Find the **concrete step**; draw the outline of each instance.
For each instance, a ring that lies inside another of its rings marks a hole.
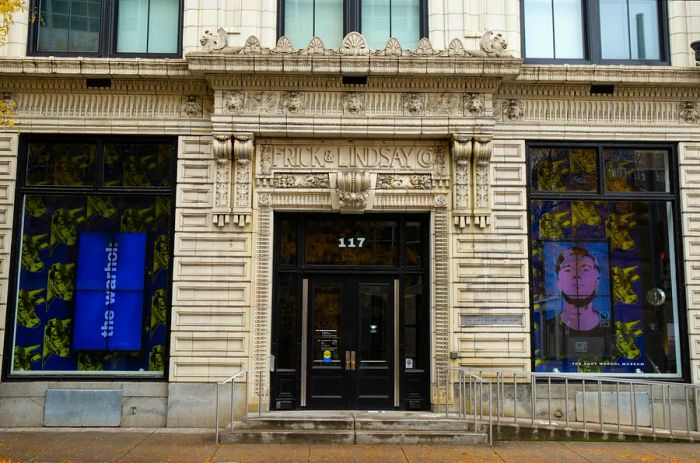
[[[336,430],[308,430],[234,429],[233,433],[227,430],[220,434],[220,443],[273,444],[364,444],[424,444],[457,445],[484,444],[487,440],[487,434],[455,431],[444,431],[426,430],[422,431],[380,430],[369,431],[349,430],[340,431]]]
[[[241,422],[234,423],[233,428],[226,429],[220,434],[222,443],[248,443],[355,444],[440,444],[455,445],[484,443],[488,440],[485,433],[470,432],[474,425],[461,420],[442,418],[435,414],[353,412],[347,413],[317,412],[303,413],[270,413],[258,417],[252,416]]]
[[[352,416],[322,416],[305,417],[301,419],[298,417],[289,416],[271,417],[250,417],[245,421],[234,423],[234,429],[245,430],[294,431],[352,431],[355,426],[354,420]]]
[[[487,442],[487,435],[484,433],[480,433],[453,431],[444,431],[430,430],[418,431],[384,430],[382,431],[377,430],[373,431],[356,431],[355,436],[355,444],[420,444],[425,445],[429,444],[444,445],[468,445],[483,444]]]
[[[241,429],[234,429],[234,431],[225,430],[220,435],[220,443],[270,444],[355,444],[355,434],[353,430],[301,430],[257,429],[253,430]]]
[[[379,419],[364,417],[355,417],[355,429],[363,431],[443,431],[466,432],[473,428],[473,421],[471,424],[461,420],[447,419],[404,419],[400,418],[394,419]]]

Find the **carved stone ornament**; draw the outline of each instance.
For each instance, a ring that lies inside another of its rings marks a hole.
[[[245,93],[242,91],[234,91],[229,94],[225,99],[224,104],[226,110],[230,112],[235,113],[242,111],[244,107],[245,99]]]
[[[208,30],[206,30],[200,41],[201,46],[205,49],[205,51],[211,52],[223,50],[227,45],[227,34],[225,30],[220,26],[215,33]]]
[[[272,146],[268,145],[263,145],[261,149],[260,159],[260,163],[259,176],[271,176],[271,170],[273,165],[273,161]]]
[[[434,207],[440,209],[446,208],[447,206],[447,198],[445,195],[439,194],[434,196]]]
[[[214,205],[213,210],[214,224],[219,227],[225,226],[229,221],[231,210],[230,188],[231,180],[231,159],[232,149],[230,136],[215,135],[213,141],[213,152],[216,162]]]
[[[692,124],[697,123],[700,119],[700,111],[697,103],[688,101],[687,102],[683,102],[678,105],[678,115],[681,120],[687,123],[691,123]]]
[[[356,56],[361,56],[368,55],[370,51],[364,38],[359,32],[350,32],[342,41],[339,51],[341,55]]]
[[[299,51],[303,55],[323,55],[328,54],[326,49],[321,38],[317,37],[313,37],[309,43],[308,47]]]
[[[514,99],[510,99],[502,102],[501,113],[503,120],[515,121],[519,120],[523,117],[524,113],[524,109],[523,105],[520,100]]]
[[[431,189],[432,183],[430,174],[377,174],[376,188],[381,189],[402,189],[423,190],[427,190]]]
[[[253,143],[253,135],[245,133],[234,134],[233,152],[235,164],[234,211],[233,209],[234,223],[240,227],[245,227],[251,220],[252,209],[251,198],[251,187]]]
[[[404,106],[408,113],[412,115],[420,115],[424,113],[425,107],[425,95],[421,93],[409,93],[404,95]]]
[[[279,53],[284,54],[292,54],[296,51],[293,47],[290,39],[286,36],[282,36],[277,42],[275,50]]]
[[[351,92],[343,94],[343,108],[345,113],[352,115],[361,115],[364,111],[364,94],[362,93]]]
[[[471,138],[465,135],[458,134],[453,137],[452,156],[454,165],[453,168],[454,175],[453,206],[453,215],[454,223],[460,230],[466,228],[471,222],[470,180],[471,168],[472,145]]]
[[[324,173],[322,174],[284,174],[274,177],[273,184],[275,188],[293,188],[316,189],[330,188],[330,181],[329,174]]]
[[[374,183],[376,180],[376,175],[371,174],[365,170],[342,170],[335,174],[331,174],[331,201],[334,208],[347,213],[363,213],[366,209],[371,209],[374,198]]]
[[[475,223],[481,228],[486,227],[490,222],[491,207],[490,200],[490,189],[489,182],[490,161],[492,154],[492,148],[491,139],[487,137],[475,137],[473,144],[473,166],[474,178],[473,209],[472,213]]]
[[[288,91],[290,92],[285,92],[283,106],[288,113],[295,114],[299,113],[303,110],[304,104],[301,92],[295,91]]]
[[[434,95],[429,95],[428,113],[432,115],[457,115],[461,114],[460,99],[458,95],[446,93]]]
[[[512,58],[510,54],[506,53],[507,43],[502,34],[491,31],[486,31],[479,42],[480,50],[466,50],[462,41],[457,38],[450,42],[447,49],[441,50],[435,50],[428,38],[421,38],[415,50],[404,49],[396,38],[390,38],[385,47],[379,50],[373,50],[369,48],[364,37],[359,32],[351,32],[345,36],[339,49],[327,49],[319,37],[312,38],[306,48],[298,49],[294,48],[290,39],[285,36],[281,37],[274,48],[263,47],[257,37],[251,35],[242,46],[235,46],[229,47],[227,43],[227,33],[222,27],[214,33],[206,30],[200,42],[205,52],[239,55],[269,55],[273,54],[294,55],[315,55],[348,56],[352,57],[363,56],[383,56],[398,57],[402,56],[425,57],[464,57],[487,58]]]
[[[271,205],[272,201],[272,199],[271,194],[267,193],[262,193],[258,195],[257,201],[259,206],[263,207],[267,207]]]
[[[465,96],[465,100],[464,104],[465,114],[478,115],[484,112],[484,103],[483,98],[480,94],[476,93],[470,93]]]
[[[505,51],[508,45],[502,34],[491,31],[487,31],[482,37],[479,42],[480,48],[483,54],[475,54],[474,52],[470,52],[470,56],[500,57],[511,57],[511,55]]]
[[[187,116],[192,117],[202,116],[202,102],[198,97],[193,95],[188,95],[183,104],[183,111]]]
[[[399,41],[395,37],[391,37],[387,42],[384,49],[379,51],[377,54],[381,56],[388,56],[397,57],[402,55],[402,48]]]

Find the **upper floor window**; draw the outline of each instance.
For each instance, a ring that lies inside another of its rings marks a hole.
[[[668,61],[665,20],[666,9],[662,0],[523,0],[524,55],[531,62],[558,60],[589,62],[640,64],[664,63]]]
[[[383,48],[390,37],[396,37],[404,48],[416,47],[421,37],[427,36],[427,0],[279,0],[279,22],[278,26],[280,34],[288,37],[296,47],[304,47],[314,35],[320,37],[327,48],[338,48],[344,35],[352,31],[357,31],[363,34],[370,48],[377,49]]]
[[[35,0],[33,8],[33,27],[31,28],[30,51],[35,54],[98,56],[160,55],[165,56],[175,56],[179,54],[180,47],[181,13],[182,9],[181,0]]]

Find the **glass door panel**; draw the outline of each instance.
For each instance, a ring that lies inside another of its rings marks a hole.
[[[312,315],[313,324],[312,359],[313,367],[336,367],[340,365],[341,359],[339,349],[341,330],[342,300],[342,284],[317,284],[314,289],[312,306],[313,310]]]

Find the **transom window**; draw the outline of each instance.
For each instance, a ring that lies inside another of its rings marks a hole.
[[[30,53],[36,54],[104,56],[154,55],[159,56],[175,56],[179,54],[181,22],[180,18],[182,9],[181,0],[35,0],[33,7],[30,47]]]
[[[560,60],[587,62],[618,62],[648,64],[668,62],[665,19],[667,14],[664,2],[657,0],[522,0],[524,39],[524,54],[529,62]]]
[[[369,48],[382,49],[390,37],[396,37],[404,48],[416,47],[421,37],[427,36],[427,0],[279,0],[279,35],[285,35],[290,38],[295,47],[305,47],[313,36],[319,36],[327,48],[338,48],[344,35],[352,31],[358,31],[366,38]]]

